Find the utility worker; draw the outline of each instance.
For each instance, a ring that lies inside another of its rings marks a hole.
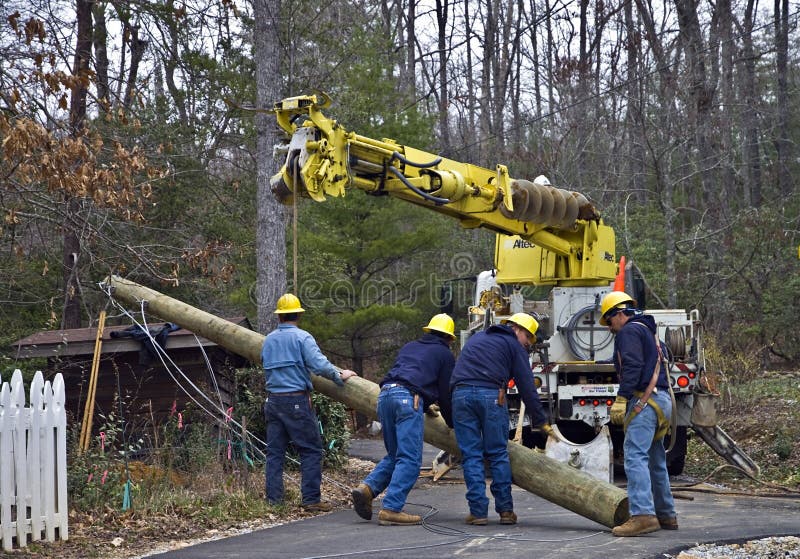
[[[356,373],[350,370],[339,370],[323,355],[311,334],[299,328],[297,324],[304,311],[298,298],[294,294],[287,293],[279,298],[275,312],[279,320],[279,326],[267,336],[262,347],[262,360],[266,383],[267,397],[264,408],[267,430],[266,469],[266,499],[271,504],[282,504],[284,496],[283,471],[286,450],[289,442],[293,442],[300,456],[302,508],[308,511],[325,512],[332,510],[332,504],[322,500],[320,491],[323,453],[319,424],[311,400],[312,383],[311,373],[327,378],[340,386]]]
[[[620,383],[616,399],[611,408],[611,423],[625,427],[625,434],[623,447],[630,517],[625,523],[612,529],[614,536],[634,536],[664,529],[677,530],[678,526],[673,497],[671,492],[663,438],[668,429],[672,406],[668,376],[654,318],[639,310],[634,299],[623,291],[611,291],[601,301],[601,324],[608,327],[615,336],[613,359]]]
[[[400,350],[392,367],[380,383],[381,389],[378,399],[377,410],[387,454],[366,478],[351,493],[356,514],[367,520],[372,518],[372,500],[386,489],[378,519],[380,525],[413,525],[422,523],[421,516],[402,512],[407,496],[418,478],[422,462],[424,419],[423,412],[436,415],[429,407],[437,402],[447,426],[452,427],[449,393],[450,378],[455,362],[450,346],[455,339],[453,318],[446,314],[436,314],[422,330],[426,333],[417,340],[405,344]]]
[[[484,459],[488,460],[492,479],[490,489],[495,501],[495,510],[500,516],[500,524],[516,524],[517,517],[513,510],[513,501],[511,491],[512,476],[508,451],[509,415],[505,397],[509,379],[513,378],[534,424],[540,427],[549,436],[554,432],[549,424],[535,387],[527,350],[535,339],[538,323],[533,317],[525,313],[517,313],[500,323],[473,335],[464,346],[456,363],[451,380],[452,411],[455,434],[462,456],[462,465],[467,491],[466,496],[469,506],[469,514],[465,520],[468,525],[488,525],[488,505],[484,469]]]

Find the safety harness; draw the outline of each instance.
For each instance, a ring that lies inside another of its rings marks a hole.
[[[626,416],[624,422],[625,431],[632,419],[646,407],[650,404],[656,413],[658,422],[653,440],[656,441],[661,439],[668,433],[674,434],[677,426],[677,414],[675,413],[676,405],[674,394],[670,382],[668,385],[673,407],[673,412],[668,420],[661,408],[654,400],[650,402],[650,397],[655,390],[660,370],[660,367],[664,360],[660,342],[656,334],[654,334],[654,339],[658,355],[653,374],[649,383],[644,391],[635,391],[634,395],[637,399],[631,410]],[[674,444],[675,436],[670,436],[670,445],[667,451],[671,450]],[[638,322],[632,322],[648,330],[647,326]],[[620,368],[622,370],[621,355],[617,355],[620,362]]]

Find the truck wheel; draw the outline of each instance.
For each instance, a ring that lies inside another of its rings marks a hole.
[[[682,474],[684,470],[687,450],[687,426],[678,426],[675,435],[675,443],[673,449],[666,455],[668,473],[672,476],[676,476]],[[665,447],[669,446],[669,437],[665,437]]]

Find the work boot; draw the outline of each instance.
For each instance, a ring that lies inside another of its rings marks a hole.
[[[476,517],[470,514],[465,518],[465,523],[470,525],[474,525],[483,526],[488,524],[488,518],[484,517]]]
[[[626,537],[635,536],[660,530],[659,521],[655,515],[633,515],[625,523],[612,529],[613,536]]]
[[[500,513],[500,524],[505,525],[513,525],[517,523],[517,515],[512,511],[504,511]]]
[[[385,526],[400,525],[398,526],[407,525],[417,525],[421,524],[422,520],[421,516],[417,515],[414,515],[402,512],[397,512],[385,509],[381,509],[378,516],[379,525]]]
[[[664,517],[660,516],[657,518],[661,528],[667,530],[678,530],[678,523],[676,517]]]
[[[372,503],[374,496],[371,489],[368,485],[361,483],[351,491],[352,500],[355,512],[362,518],[366,520],[371,520],[373,512]]]
[[[320,501],[320,502],[309,504],[301,504],[302,509],[308,512],[330,512],[333,508],[332,504],[327,501]]]

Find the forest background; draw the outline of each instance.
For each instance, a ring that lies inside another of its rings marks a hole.
[[[262,334],[274,327],[274,303],[286,289],[298,293],[308,311],[303,321],[332,361],[377,381],[402,343],[414,338],[441,303],[441,287],[448,287],[458,328],[464,326],[475,283],[465,279],[492,267],[494,235],[482,230],[464,230],[446,218],[404,203],[355,193],[320,204],[302,200],[296,224],[270,193],[269,178],[280,166],[271,149],[283,138],[268,109],[281,98],[321,90],[335,101],[326,113],[349,129],[490,168],[504,163],[516,179],[546,175],[554,185],[586,194],[617,233],[617,253],[635,261],[648,281],[648,306],[701,310],[710,350],[708,368],[734,384],[760,379],[766,369],[788,369],[800,363],[800,200],[796,178],[800,165],[800,49],[797,2],[650,0],[460,0],[213,1],[5,0],[0,6],[0,365],[3,378],[19,366],[10,343],[38,331],[93,326],[109,301],[96,284],[113,272],[219,316],[249,316]],[[799,452],[794,434],[787,435],[775,463]],[[71,494],[71,502],[103,508],[103,500]],[[242,386],[264,390],[257,369]],[[258,416],[259,397],[248,395]]]
[[[441,285],[453,287],[455,316],[462,321],[474,287],[466,281],[446,282],[492,268],[492,234],[462,230],[446,219],[397,202],[353,193],[345,199],[300,204],[295,235],[288,212],[269,194],[268,177],[278,169],[271,148],[282,138],[267,108],[282,97],[323,90],[335,100],[328,113],[353,130],[488,167],[506,163],[514,177],[548,176],[555,185],[587,194],[617,232],[618,252],[639,264],[650,287],[649,306],[700,308],[707,330],[726,355],[747,355],[761,368],[791,364],[800,358],[798,246],[800,205],[795,177],[799,167],[798,6],[781,0],[769,5],[746,2],[538,0],[534,2],[372,0],[318,4],[303,1],[133,2],[74,0],[6,1],[2,6],[0,81],[0,260],[2,346],[37,330],[91,326],[106,303],[96,284],[111,271],[158,289],[214,314],[255,316],[260,332],[271,330],[275,299],[286,290],[297,291],[310,311],[305,324],[335,361],[370,376],[437,310]],[[15,366],[9,348],[2,369]]]

